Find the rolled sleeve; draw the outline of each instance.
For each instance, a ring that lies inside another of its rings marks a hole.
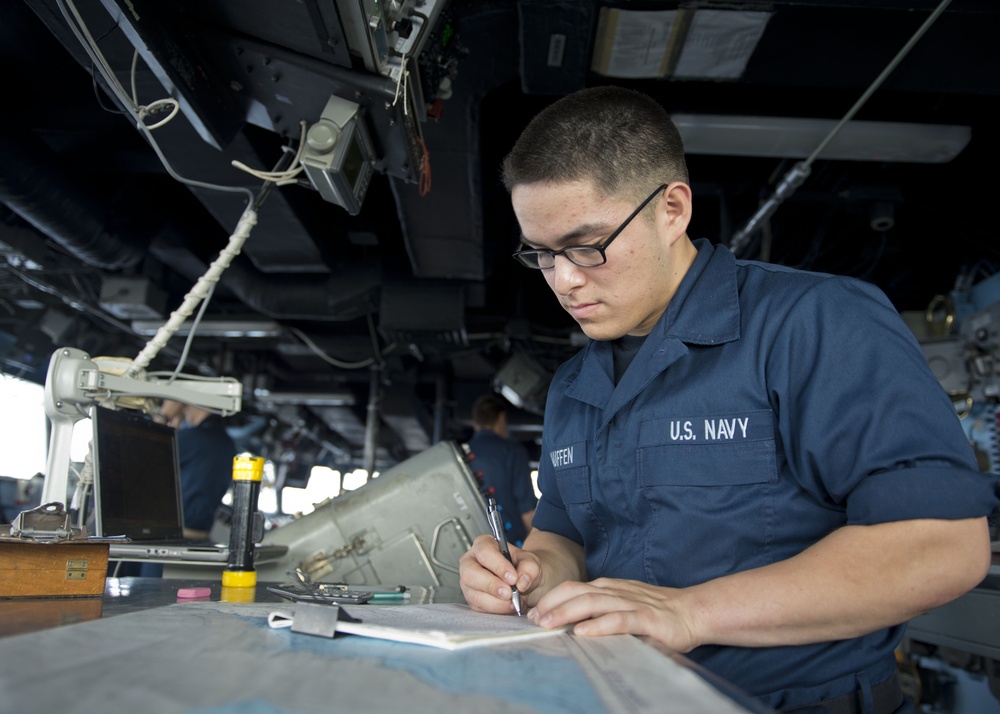
[[[583,536],[572,522],[564,504],[564,500],[560,492],[554,471],[543,462],[539,470],[538,481],[539,489],[542,495],[538,501],[532,521],[533,528],[555,533],[581,544],[584,542]]]
[[[1000,493],[1000,478],[995,474],[962,469],[946,463],[917,463],[871,475],[860,481],[848,498],[847,515],[848,522],[855,525],[864,525],[921,518],[962,519],[989,516]]]
[[[853,279],[831,278],[817,281],[799,295],[772,344],[781,348],[772,352],[777,402],[781,404],[779,426],[792,473],[804,488],[832,506],[845,508],[848,523],[865,524],[920,518],[967,518],[989,515],[997,505],[997,476],[977,471],[974,456],[951,402],[933,375],[918,344],[886,297],[874,287]]]

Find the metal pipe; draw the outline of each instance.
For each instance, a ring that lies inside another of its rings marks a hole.
[[[771,198],[762,204],[754,215],[749,219],[744,227],[734,233],[729,245],[734,254],[739,255],[761,223],[770,218],[776,211],[780,204],[800,186],[811,171],[811,165],[830,142],[856,114],[864,104],[915,45],[947,7],[951,0],[942,1],[838,123],[805,160],[796,164],[784,177]]]
[[[366,481],[371,478],[375,468],[375,462],[379,430],[379,422],[378,405],[381,400],[381,364],[375,364],[370,369],[370,375],[369,398],[366,410],[366,420],[364,442],[364,452],[363,457],[366,474]]]

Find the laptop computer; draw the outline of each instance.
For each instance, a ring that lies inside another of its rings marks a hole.
[[[92,413],[93,439],[95,536],[110,539],[129,539],[110,543],[109,558],[116,560],[135,560],[159,562],[228,563],[229,546],[185,539],[176,432],[173,428],[154,422],[142,413],[129,410],[116,410],[95,406]],[[286,546],[258,546],[255,555],[255,562],[276,558],[288,551]]]

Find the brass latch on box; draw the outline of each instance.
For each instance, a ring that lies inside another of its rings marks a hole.
[[[88,562],[86,559],[71,559],[66,561],[66,580],[85,580],[87,576]]]

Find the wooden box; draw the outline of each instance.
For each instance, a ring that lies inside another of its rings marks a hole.
[[[53,598],[0,598],[0,637],[22,634],[97,619],[102,616],[103,606],[103,599],[98,597],[81,597],[76,596]]]
[[[5,539],[0,541],[0,597],[42,597],[97,596],[103,595],[108,566],[109,544],[80,541],[45,542]]]

